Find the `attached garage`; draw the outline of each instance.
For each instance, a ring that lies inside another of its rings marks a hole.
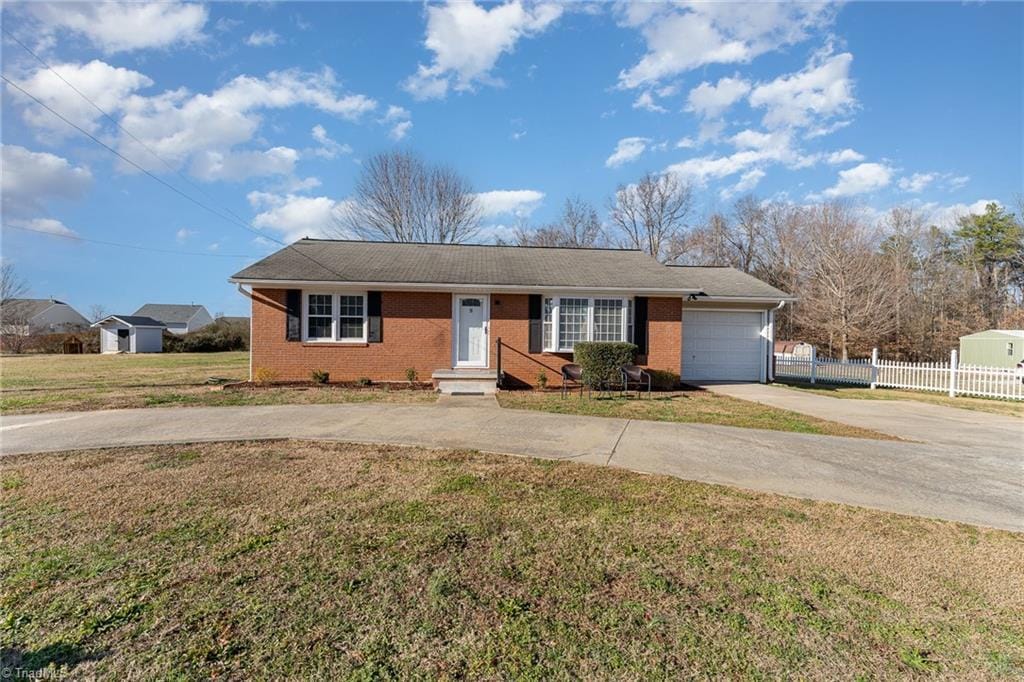
[[[767,311],[733,310],[684,309],[682,315],[682,345],[681,376],[683,381],[739,381],[762,382],[766,380],[767,354],[767,342],[769,335]]]

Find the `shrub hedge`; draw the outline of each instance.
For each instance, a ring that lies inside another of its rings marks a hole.
[[[637,349],[635,344],[624,342],[579,342],[574,345],[574,361],[581,366],[584,383],[591,387],[600,389],[618,385],[620,378],[619,368],[624,365],[633,364]]]

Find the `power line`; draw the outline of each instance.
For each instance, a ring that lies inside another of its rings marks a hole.
[[[329,272],[341,277],[340,273],[299,249],[253,227],[229,209],[224,209],[229,215],[225,215],[189,195],[125,156],[67,118],[0,72],[0,79],[13,87],[74,129],[141,172],[182,197],[216,216],[240,227],[258,236],[269,240],[285,248],[289,248],[311,262]],[[30,53],[81,97],[108,118],[116,123],[121,130],[137,141],[138,139],[117,122],[114,118],[77,89],[20,41],[14,40]],[[141,145],[157,158],[170,167],[158,154],[139,140]],[[202,189],[197,187],[202,193],[207,194]],[[8,36],[14,37],[5,29]],[[195,185],[185,178],[190,185]]]
[[[185,251],[142,246],[87,238],[74,235],[56,233],[27,227],[8,224],[3,224],[4,229],[12,229],[58,237],[70,240],[86,242],[109,246],[145,251],[177,255],[210,257],[256,259],[260,257],[240,254],[228,254],[201,252]]]
[[[193,182],[183,173],[125,127],[113,116],[97,104],[65,78],[40,56],[19,39],[4,26],[0,26],[0,30],[35,59],[84,100],[115,125],[120,130],[159,161],[170,171],[175,173],[188,184],[212,201],[216,201],[205,189]],[[222,207],[224,211],[239,221],[247,222],[233,211],[228,208]]]

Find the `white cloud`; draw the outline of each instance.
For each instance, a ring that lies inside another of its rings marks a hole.
[[[541,33],[562,14],[562,6],[555,4],[540,4],[526,5],[516,0],[488,8],[479,6],[472,2],[453,1],[443,5],[428,5],[425,46],[435,54],[430,65],[418,65],[417,71],[403,83],[403,87],[417,99],[443,98],[451,87],[458,91],[471,90],[476,83],[492,84],[500,82],[489,74],[502,54],[513,51],[517,40]]]
[[[797,73],[781,76],[770,82],[757,85],[750,94],[749,101],[752,107],[766,109],[763,122],[766,127],[772,129],[783,127],[803,127],[813,123],[818,124],[825,119],[846,113],[855,106],[852,80],[848,77],[853,55],[846,53],[831,55],[821,53],[813,58],[806,68]]]
[[[189,238],[198,234],[198,231],[185,228],[181,228],[175,233],[176,239],[180,244],[186,242]]]
[[[375,108],[378,103],[362,94],[340,94],[333,71],[326,69],[316,74],[294,70],[270,72],[265,78],[241,75],[209,94],[193,94],[181,88],[152,97],[131,96],[123,105],[122,125],[171,164],[182,165],[191,158],[209,151],[226,155],[233,147],[252,140],[262,124],[261,110],[280,109],[303,105],[353,121]],[[121,137],[118,143],[123,154],[139,162],[152,163],[152,157],[130,138]],[[279,154],[263,161],[275,160],[279,169],[287,160]],[[204,161],[200,160],[197,168],[204,168]]]
[[[383,124],[392,124],[389,133],[389,137],[395,141],[399,141],[405,138],[413,125],[410,112],[406,109],[402,107],[394,105],[390,105],[385,115],[381,120]]]
[[[240,151],[236,152],[206,151],[195,156],[191,165],[190,171],[193,176],[206,181],[224,180],[229,181],[238,181],[253,177],[291,174],[299,157],[298,151],[288,147],[279,146],[263,151]]]
[[[73,84],[84,95],[102,109],[110,113],[117,112],[126,98],[137,90],[151,86],[154,82],[142,73],[124,68],[112,66],[100,60],[94,60],[86,64],[68,63],[52,65],[56,74],[48,69],[40,68],[25,79],[14,79],[18,85],[80,127],[94,133],[99,129],[103,115],[59,78],[57,74]],[[75,134],[67,124],[32,101],[9,85],[7,90],[13,99],[24,104],[23,119],[31,126],[57,138]]]
[[[878,163],[862,163],[852,168],[840,171],[837,182],[834,186],[825,190],[823,194],[828,197],[847,197],[867,193],[883,188],[890,184],[892,176],[892,170],[889,166]]]
[[[340,155],[344,155],[351,154],[353,150],[348,144],[341,144],[329,137],[325,128],[322,125],[318,124],[312,128],[311,133],[314,140],[321,145],[312,152],[317,156],[327,159],[333,159]]]
[[[4,144],[2,148],[2,161],[3,171],[0,175],[0,196],[4,217],[23,217],[43,211],[48,202],[55,199],[72,200],[82,198],[91,185],[93,177],[88,168],[74,166],[64,158],[46,152],[34,152],[20,146]]]
[[[970,180],[970,176],[956,176],[950,178],[947,183],[948,189],[954,190],[959,189],[966,185]]]
[[[675,148],[682,148],[686,149],[691,148],[695,148],[699,143],[687,135],[676,142]]]
[[[747,129],[728,139],[738,149],[734,153],[722,156],[711,155],[691,158],[668,166],[664,172],[677,174],[684,180],[700,185],[739,173],[746,173],[747,183],[764,176],[750,173],[769,164],[782,164],[790,168],[802,168],[811,165],[816,161],[816,157],[803,154],[792,147],[792,133],[788,131],[776,131],[768,133]]]
[[[537,209],[545,196],[543,192],[532,190],[494,190],[476,194],[481,206],[483,217],[489,218],[505,214],[521,217],[527,216]]]
[[[720,192],[720,196],[723,200],[728,199],[735,195],[750,191],[759,184],[759,182],[765,177],[766,172],[760,169],[755,168],[743,174],[738,182],[730,187],[724,189]]]
[[[804,40],[812,29],[828,25],[834,16],[835,10],[826,4],[792,3],[745,3],[720,2],[679,4],[631,3],[621,6],[621,20],[623,24],[640,30],[646,42],[647,52],[636,65],[618,74],[621,87],[634,88],[647,85],[706,64],[721,63],[744,63],[761,54]]]
[[[642,137],[627,137],[619,140],[613,153],[605,160],[605,167],[614,168],[635,160],[641,156],[646,150],[651,139]]]
[[[657,104],[651,91],[647,91],[645,90],[637,97],[632,106],[635,109],[641,109],[656,113],[666,113],[667,109]]]
[[[253,209],[260,211],[252,221],[254,227],[277,231],[289,242],[305,237],[319,237],[330,236],[336,229],[336,219],[347,200],[338,201],[325,196],[311,197],[292,194],[283,195],[264,192],[250,192],[247,197]]]
[[[750,83],[738,77],[722,77],[715,86],[705,81],[690,91],[687,100],[687,110],[706,118],[716,118],[748,93],[751,88]]]
[[[971,214],[983,214],[987,205],[992,202],[1002,207],[1002,203],[994,199],[980,199],[970,204],[960,203],[949,205],[943,205],[933,202],[922,204],[919,209],[928,223],[946,229],[955,227],[959,219]]]
[[[79,235],[65,225],[59,220],[51,218],[37,218],[29,219],[9,218],[4,223],[14,227],[20,227],[39,232],[66,237],[78,237]]]
[[[277,45],[280,41],[280,36],[273,30],[257,31],[252,33],[245,39],[245,43],[252,47],[268,47]]]
[[[915,173],[910,176],[900,178],[898,182],[898,187],[902,190],[911,193],[920,193],[939,176],[934,173]]]
[[[41,32],[44,36],[65,32],[82,35],[106,54],[149,48],[164,48],[180,43],[192,43],[203,39],[202,30],[208,18],[208,8],[203,4],[168,2],[136,3],[104,2],[53,2],[49,3],[27,3],[25,9],[42,24]]]
[[[859,162],[865,159],[864,155],[849,148],[830,153],[826,158],[827,163],[834,165]]]
[[[402,121],[394,125],[389,132],[389,137],[394,140],[397,141],[404,139],[414,124],[410,121]]]

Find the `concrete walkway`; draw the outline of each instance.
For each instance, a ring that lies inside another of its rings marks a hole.
[[[1019,449],[987,441],[958,449],[934,443],[889,442],[714,426],[653,422],[502,409],[491,400],[456,399],[435,405],[364,404],[142,409],[15,416],[0,418],[0,454],[6,455],[114,446],[205,441],[292,438],[459,448],[607,465],[806,498],[853,504],[903,513],[1024,531],[1024,470]]]
[[[744,383],[740,384],[709,384],[701,386],[707,390],[737,398],[795,411],[821,418],[885,433],[906,439],[955,447],[996,446],[1014,450],[1024,458],[1024,419],[909,400],[884,400],[844,399],[819,393],[763,384]]]

